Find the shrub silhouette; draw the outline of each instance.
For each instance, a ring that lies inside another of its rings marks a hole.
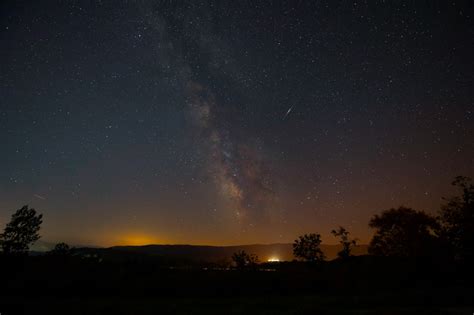
[[[29,250],[29,246],[40,238],[39,232],[42,221],[42,214],[37,214],[34,208],[29,209],[27,204],[13,214],[10,222],[6,226],[3,233],[0,236],[0,241],[4,254],[24,254]]]
[[[50,251],[48,253],[49,255],[58,256],[70,256],[72,252],[72,250],[67,243],[62,242],[57,244],[56,244],[54,248]]]
[[[338,257],[342,259],[345,259],[351,256],[351,252],[353,247],[357,246],[357,240],[355,239],[349,239],[349,234],[351,233],[347,231],[344,227],[340,226],[337,230],[332,230],[331,232],[335,237],[339,237],[340,239],[340,243],[343,247],[341,251],[339,252],[338,253]]]
[[[442,234],[448,241],[455,255],[454,259],[472,263],[474,252],[474,185],[470,177],[457,176],[451,184],[461,190],[461,195],[448,198],[444,198],[446,204],[442,205],[440,213],[440,221],[442,228]]]
[[[254,266],[258,263],[258,256],[254,254],[249,254],[243,250],[237,252],[232,255],[232,259],[235,264],[237,268],[241,269]]]
[[[432,254],[435,249],[437,241],[437,236],[435,233],[439,230],[439,226],[435,218],[421,211],[416,211],[410,208],[400,207],[397,209],[384,210],[381,215],[375,215],[369,222],[369,227],[377,229],[369,245],[369,253],[374,255],[391,256],[424,256]]]
[[[320,234],[311,233],[313,234],[306,234],[298,237],[300,239],[295,240],[293,244],[293,253],[295,257],[311,262],[317,262],[324,261],[325,257],[320,247],[322,241],[321,240]]]

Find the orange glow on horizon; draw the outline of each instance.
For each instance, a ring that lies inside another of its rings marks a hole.
[[[115,245],[121,245],[138,246],[143,245],[158,244],[159,242],[155,237],[147,235],[139,234],[130,234],[128,235],[123,236],[116,242],[117,244]]]

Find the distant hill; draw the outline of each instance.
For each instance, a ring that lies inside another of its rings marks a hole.
[[[135,254],[139,256],[153,256],[176,260],[203,262],[221,262],[230,259],[233,253],[240,250],[244,250],[248,253],[256,254],[262,262],[272,259],[277,259],[283,261],[289,261],[294,259],[292,252],[292,244],[287,243],[285,244],[248,245],[230,246],[212,246],[190,245],[156,245],[134,246],[116,246],[108,248],[95,249],[89,248],[82,248],[81,251],[99,253],[114,257],[123,256],[128,256]],[[327,259],[331,260],[337,257],[337,252],[341,250],[341,245],[321,245],[322,249],[325,254]],[[367,254],[367,245],[363,245],[356,247],[353,251],[353,255],[362,255]]]
[[[52,242],[48,241],[38,240],[29,247],[30,252],[34,252],[38,254],[40,254],[49,251],[53,249],[57,243]],[[68,244],[72,247],[81,248],[99,248],[99,247],[87,245],[88,246],[83,245],[73,244]]]
[[[36,241],[33,245],[30,246],[30,251],[37,252],[45,252],[50,250],[54,248],[55,245],[56,244],[51,242],[39,240],[40,241]]]

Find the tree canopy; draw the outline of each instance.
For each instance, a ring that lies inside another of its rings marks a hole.
[[[369,245],[369,254],[388,256],[422,256],[429,255],[434,250],[437,239],[436,232],[439,228],[436,218],[423,212],[404,207],[395,208],[384,211],[379,215],[373,216],[369,223],[370,227],[376,230],[374,235]]]
[[[48,253],[49,255],[60,256],[68,256],[71,254],[72,250],[68,244],[63,242],[59,243],[57,243],[54,248],[50,251]]]
[[[474,185],[471,178],[459,176],[451,183],[462,192],[459,196],[454,196],[449,198],[445,198],[446,203],[441,207],[440,218],[442,229],[442,235],[447,239],[451,246],[457,260],[473,261],[474,241]]]
[[[320,247],[322,241],[320,234],[312,233],[310,234],[306,234],[301,236],[296,240],[294,241],[293,246],[293,253],[295,257],[311,262],[319,262],[324,260],[325,256]]]
[[[0,241],[4,254],[18,254],[25,253],[29,250],[29,246],[35,242],[40,238],[39,232],[42,221],[42,214],[37,214],[36,210],[25,205],[13,214],[10,222],[6,226],[3,233],[0,236]]]
[[[253,266],[257,264],[259,260],[257,255],[253,254],[249,254],[243,250],[237,252],[232,255],[232,259],[234,262],[237,268],[242,268],[249,267]]]

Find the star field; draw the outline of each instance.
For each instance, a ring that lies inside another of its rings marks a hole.
[[[8,1],[0,5],[1,70],[0,75],[0,224],[7,223],[12,212],[27,203],[44,214],[43,239],[81,244],[111,245],[129,243],[136,239],[158,243],[227,244],[290,242],[303,232],[320,232],[325,243],[335,242],[328,232],[339,224],[345,226],[364,243],[369,239],[368,220],[375,212],[402,205],[435,213],[443,196],[450,195],[450,180],[456,175],[474,176],[473,66],[474,32],[470,2],[401,4],[356,2],[343,3],[304,1],[220,2],[176,1],[19,3]]]

